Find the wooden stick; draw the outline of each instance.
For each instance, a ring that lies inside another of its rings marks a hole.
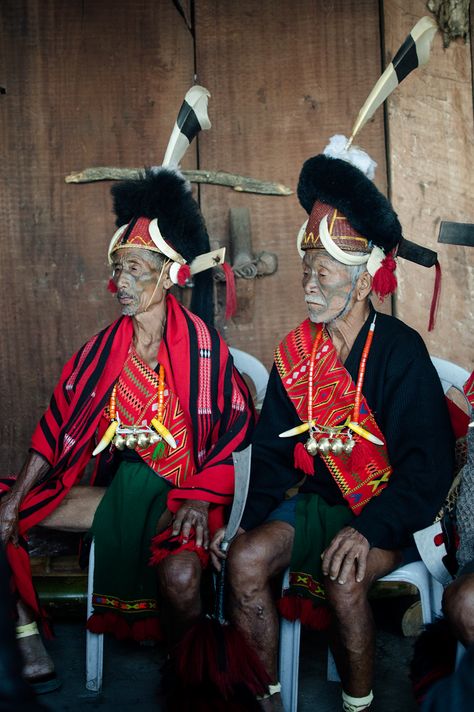
[[[280,195],[285,196],[290,195],[294,192],[282,184],[252,178],[222,171],[196,170],[183,170],[182,174],[191,182],[213,184],[230,187],[239,192],[245,192],[269,195]],[[65,183],[85,183],[106,180],[123,180],[136,178],[143,174],[142,170],[138,169],[107,167],[86,168],[78,173],[69,174],[65,179]]]

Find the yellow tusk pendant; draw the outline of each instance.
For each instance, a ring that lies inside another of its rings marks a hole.
[[[310,427],[314,426],[315,422],[313,419],[311,422],[305,422],[293,428],[283,432],[278,435],[281,438],[291,437],[305,432],[310,429]]]
[[[346,422],[347,427],[348,427],[354,432],[371,442],[378,445],[384,445],[383,441],[381,440],[365,429],[357,423],[348,420]]]
[[[114,420],[110,424],[104,434],[99,443],[94,450],[92,454],[93,457],[103,451],[111,442],[114,436],[118,426],[118,421]]]
[[[167,428],[155,418],[151,419],[151,424],[155,429],[159,433],[172,449],[176,449],[177,445],[175,440]]]

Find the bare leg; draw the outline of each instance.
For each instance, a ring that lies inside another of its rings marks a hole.
[[[54,663],[45,648],[42,640],[39,634],[35,634],[18,639],[18,644],[23,661],[23,675],[25,679],[30,680],[54,672]],[[34,617],[32,613],[24,603],[20,601],[17,605],[18,616],[17,625],[23,626],[35,621]]]
[[[228,568],[231,593],[230,597],[232,617],[236,624],[243,632],[257,652],[274,682],[278,681],[278,644],[279,624],[277,611],[271,589],[271,579],[285,569],[290,562],[294,536],[294,527],[284,522],[274,521],[263,524],[256,529],[238,537],[230,549]],[[262,709],[282,709],[279,695],[274,699],[262,702]]]
[[[371,610],[367,596],[369,589],[376,580],[396,568],[401,563],[401,553],[397,551],[390,551],[374,548],[368,553],[367,570],[364,580],[358,584],[355,579],[355,571],[343,585],[327,578],[323,579],[328,601],[333,613],[333,624],[330,631],[331,648],[334,655],[344,691],[353,697],[364,697],[368,695],[372,687],[375,645],[375,629]]]
[[[91,526],[96,509],[106,489],[79,486],[72,489],[57,508],[40,524],[46,528],[70,531],[87,531]],[[35,634],[18,639],[18,644],[24,661],[23,672],[24,679],[31,680],[54,671],[54,664],[46,650],[39,634]],[[34,622],[34,615],[26,605],[21,601],[17,604],[18,626],[22,626]]]
[[[443,600],[443,610],[452,627],[457,638],[466,646],[474,643],[474,573],[462,575],[447,587],[444,593]]]
[[[196,553],[186,551],[178,554],[169,556],[157,566],[157,570],[160,593],[163,599],[162,618],[168,640],[170,644],[177,642],[190,625],[200,616],[202,607],[200,587],[201,583],[201,565]]]

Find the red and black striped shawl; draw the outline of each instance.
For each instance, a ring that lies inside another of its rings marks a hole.
[[[180,305],[170,294],[167,298],[167,317],[165,333],[158,354],[158,361],[164,365],[167,382],[178,397],[192,435],[195,473],[186,479],[184,487],[171,489],[167,506],[175,512],[183,499],[197,499],[223,505],[231,503],[234,487],[232,452],[245,447],[249,442],[254,421],[254,409],[246,384],[234,367],[227,347],[217,331]],[[47,408],[32,437],[31,448],[47,460],[51,467],[44,477],[25,496],[20,509],[19,532],[22,539],[29,529],[40,522],[56,508],[73,485],[79,482],[93,450],[102,413],[128,354],[133,334],[132,317],[122,317],[89,340],[66,364]],[[19,594],[36,611],[36,598],[32,585],[28,558],[24,539],[20,548],[7,545],[7,553]],[[0,493],[8,491],[14,482],[14,477],[0,479]]]

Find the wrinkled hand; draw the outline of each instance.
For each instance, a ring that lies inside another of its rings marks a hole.
[[[194,500],[185,500],[174,517],[172,533],[175,536],[181,533],[183,538],[183,542],[187,543],[192,526],[195,530],[196,540],[196,546],[203,546],[207,549],[209,545],[208,514],[209,502]]]
[[[351,572],[355,565],[355,577],[357,582],[361,582],[364,578],[367,564],[367,558],[370,548],[369,543],[365,537],[357,531],[351,527],[345,527],[336,535],[322,555],[322,570],[324,575],[329,576],[331,580],[336,580],[340,584],[344,584],[348,579]]]
[[[213,565],[217,571],[221,571],[221,560],[227,559],[228,551],[224,551],[220,548],[225,535],[226,528],[222,527],[216,531],[210,545],[210,550],[211,560]],[[235,538],[236,538],[246,530],[239,528]]]
[[[10,540],[16,547],[18,544],[18,523],[20,500],[12,494],[6,494],[0,501],[0,540],[5,546]]]

